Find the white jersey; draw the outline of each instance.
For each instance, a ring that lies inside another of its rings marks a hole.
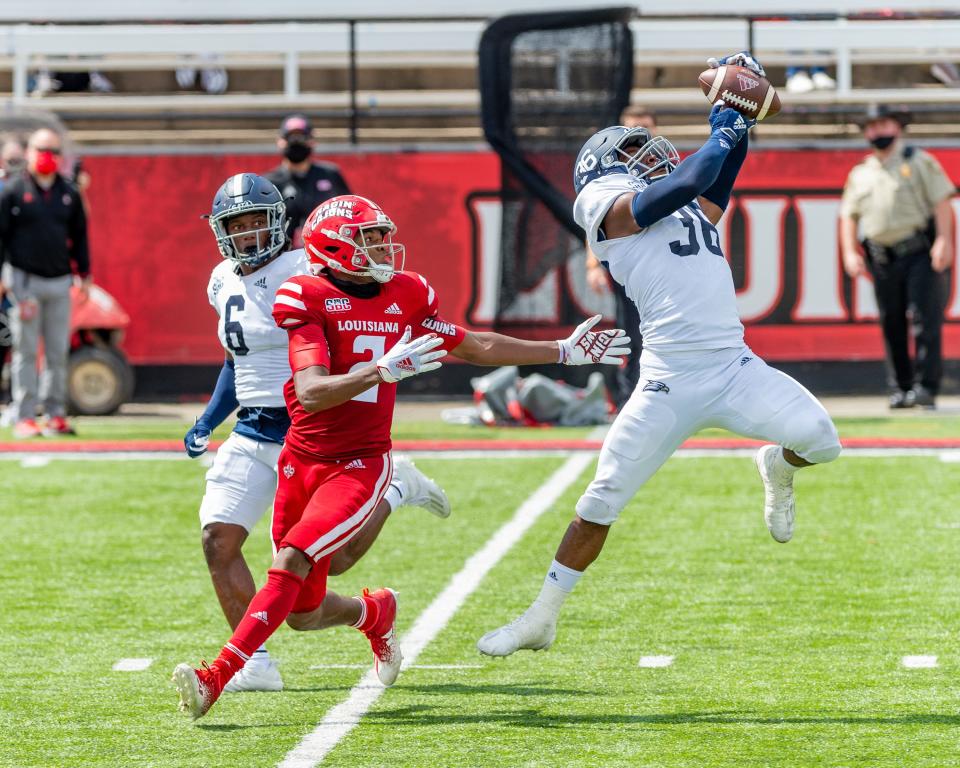
[[[649,184],[626,174],[614,173],[592,181],[581,190],[574,203],[574,218],[587,234],[589,246],[600,260],[607,262],[612,277],[625,288],[626,294],[638,306],[644,348],[659,353],[721,349],[743,346],[743,327],[739,319],[732,273],[720,247],[718,233],[695,201],[634,235],[610,240],[603,239],[602,223],[613,202],[624,194],[644,190]]]
[[[222,345],[234,357],[237,400],[241,407],[286,407],[282,388],[291,375],[288,353],[288,333],[276,325],[271,313],[278,287],[291,276],[307,273],[308,263],[305,253],[302,249],[282,253],[267,265],[246,276],[237,273],[235,262],[224,260],[213,269],[207,289],[208,298],[218,315],[218,335]]]

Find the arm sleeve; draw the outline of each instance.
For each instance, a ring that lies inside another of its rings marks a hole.
[[[443,340],[442,349],[448,352],[460,345],[467,333],[465,329],[453,323],[441,319],[439,315],[439,301],[436,293],[423,276],[418,276],[427,293],[426,309],[419,322],[414,325],[412,329],[414,337],[430,333],[435,333]]]
[[[855,170],[854,168],[848,176],[845,182],[841,198],[840,215],[843,218],[857,219],[860,215],[857,197],[854,192],[854,183],[853,179]]]
[[[680,163],[677,169],[664,178],[658,180],[634,195],[631,206],[633,218],[640,227],[647,227],[678,210],[692,201],[715,183],[725,160],[731,151],[729,147],[718,139],[711,137],[701,149]]]
[[[926,196],[931,205],[935,207],[939,203],[955,194],[956,190],[952,182],[943,170],[942,166],[933,155],[924,152],[922,156],[924,163],[924,172],[921,180],[925,188]]]
[[[726,157],[713,184],[702,193],[703,197],[719,206],[723,210],[727,209],[734,184],[748,152],[749,133],[746,133]]]
[[[216,271],[212,272],[208,282],[206,291],[209,304],[213,307],[219,317],[220,312],[216,300],[216,291],[215,293],[214,288],[216,277]]]
[[[314,324],[304,324],[295,328],[288,330],[289,350],[289,359],[292,373],[314,366],[324,366],[329,372],[330,366],[330,356],[329,347],[322,328]]]
[[[11,196],[9,192],[6,194],[0,194],[0,268],[8,259],[8,247],[11,225]]]
[[[288,330],[305,324],[319,322],[308,308],[304,300],[304,286],[293,277],[280,285],[275,298],[272,313],[274,320],[279,327]]]
[[[88,244],[87,221],[82,200],[78,190],[72,189],[73,205],[71,212],[69,236],[71,242],[70,247],[71,257],[75,264],[80,277],[85,278],[90,274],[90,264]]]
[[[198,422],[204,424],[212,431],[224,421],[239,405],[236,395],[235,380],[235,362],[231,359],[226,359],[220,373],[212,396]]]
[[[335,182],[335,186],[338,185],[341,191],[337,194],[351,194],[350,188],[343,176],[338,167],[334,167]]]

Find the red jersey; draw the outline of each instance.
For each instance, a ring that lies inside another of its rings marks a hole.
[[[360,298],[345,292],[324,275],[298,275],[290,278],[278,288],[272,315],[279,327],[287,329],[292,341],[290,358],[292,373],[314,365],[323,365],[333,375],[344,374],[374,362],[399,341],[407,325],[411,326],[413,338],[432,332],[444,339],[443,348],[449,351],[461,343],[467,331],[438,317],[438,298],[424,277],[412,272],[399,272],[388,282],[380,285],[379,293],[369,298]],[[382,382],[340,405],[310,414],[299,404],[292,378],[284,386],[284,396],[292,422],[284,443],[297,452],[326,459],[342,459],[383,454],[391,448],[390,436],[397,385]],[[294,354],[294,345],[302,348],[305,338],[307,354]]]

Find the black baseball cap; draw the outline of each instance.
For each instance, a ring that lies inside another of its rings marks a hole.
[[[312,127],[307,117],[301,114],[295,114],[285,117],[280,128],[280,137],[287,138],[294,133],[300,133],[309,138],[312,134]]]
[[[861,118],[859,122],[860,128],[863,129],[872,122],[886,118],[890,118],[898,122],[902,127],[906,127],[910,123],[911,115],[909,111],[906,107],[902,106],[874,103],[869,105],[865,113]]]

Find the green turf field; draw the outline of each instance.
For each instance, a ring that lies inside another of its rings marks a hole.
[[[476,637],[514,616],[533,598],[591,466],[479,585],[417,661],[422,665],[466,665],[456,669],[409,668],[327,757],[323,766],[454,766],[943,766],[960,764],[960,647],[958,466],[931,456],[876,458],[849,456],[798,476],[798,532],[789,545],[773,543],[761,520],[761,487],[750,458],[675,458],[644,488],[612,531],[606,550],[567,602],[556,644],[550,651],[491,661],[475,653]],[[208,716],[194,724],[178,713],[170,673],[175,663],[213,657],[228,635],[203,564],[195,515],[202,489],[203,467],[195,461],[51,461],[37,468],[0,460],[4,531],[0,546],[0,598],[4,671],[0,683],[0,766],[72,768],[82,766],[274,766],[350,692],[365,670],[310,667],[368,663],[370,650],[359,633],[348,629],[299,634],[283,627],[269,643],[285,677],[285,692],[225,695]],[[400,509],[364,561],[332,584],[342,592],[386,584],[401,590],[400,631],[405,631],[466,561],[563,462],[561,458],[418,460],[449,491],[455,514],[444,522],[416,509]],[[259,583],[270,556],[263,523],[246,547]],[[145,672],[112,672],[116,660],[134,657],[154,660]],[[905,670],[902,656],[937,655],[937,668]],[[639,669],[641,655],[675,656],[669,668]]]

